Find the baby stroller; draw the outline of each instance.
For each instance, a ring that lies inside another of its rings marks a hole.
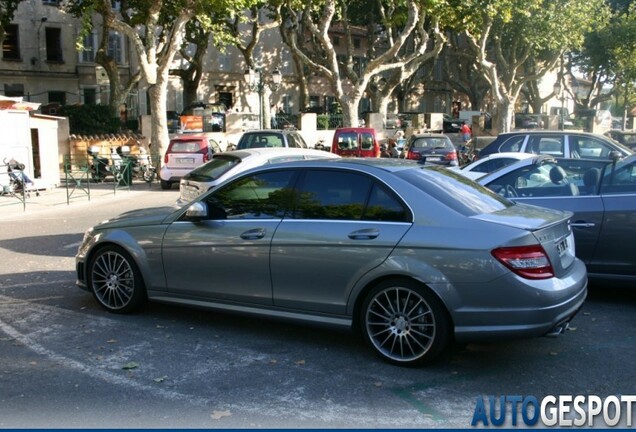
[[[23,194],[29,197],[31,190],[35,190],[36,196],[39,196],[39,191],[33,188],[33,184],[31,180],[24,171],[25,165],[12,158],[8,162],[5,158],[3,161],[7,169],[9,183],[2,186],[2,194]]]

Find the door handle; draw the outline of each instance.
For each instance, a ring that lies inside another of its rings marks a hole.
[[[378,237],[380,233],[379,230],[372,228],[368,229],[363,229],[351,232],[348,236],[351,239],[355,240],[374,239]]]
[[[257,228],[255,229],[250,230],[243,232],[240,236],[241,238],[245,240],[255,240],[262,239],[266,234],[266,230],[262,228]]]
[[[573,227],[578,228],[590,228],[595,227],[596,224],[594,223],[579,221],[581,222],[576,222],[569,224]]]

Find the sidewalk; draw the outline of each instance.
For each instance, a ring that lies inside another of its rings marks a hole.
[[[23,203],[21,199],[22,195],[15,196],[7,195],[0,196],[0,219],[22,214],[29,214],[45,210],[78,207],[99,201],[127,198],[134,196],[140,193],[146,193],[150,191],[161,191],[159,182],[150,183],[133,181],[131,187],[121,186],[116,188],[112,182],[98,183],[92,183],[83,189],[78,187],[74,189],[69,185],[68,190],[65,184],[49,189],[38,190],[39,196],[32,190],[28,195]],[[178,190],[173,187],[173,191]]]

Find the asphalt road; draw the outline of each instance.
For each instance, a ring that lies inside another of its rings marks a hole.
[[[155,304],[134,315],[112,315],[99,308],[89,293],[76,288],[73,257],[85,229],[101,220],[140,207],[170,205],[176,200],[177,191],[150,190],[144,193],[118,193],[117,198],[98,200],[82,206],[62,206],[28,214],[2,215],[0,223],[0,428],[264,428],[268,427],[329,428],[469,428],[478,397],[490,395],[591,395],[636,394],[634,363],[636,311],[636,290],[617,290],[607,286],[593,286],[589,298],[567,334],[555,339],[544,338],[458,347],[437,364],[424,368],[401,368],[383,363],[354,335],[347,332]]]

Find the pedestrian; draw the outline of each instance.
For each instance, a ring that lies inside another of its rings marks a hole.
[[[464,120],[460,129],[460,132],[462,136],[462,140],[465,144],[466,143],[471,139],[472,132],[470,128],[466,123]]]
[[[397,145],[395,141],[391,141],[389,145],[390,149],[389,151],[390,153],[390,157],[394,158],[398,158],[399,156],[399,152],[397,148]]]

